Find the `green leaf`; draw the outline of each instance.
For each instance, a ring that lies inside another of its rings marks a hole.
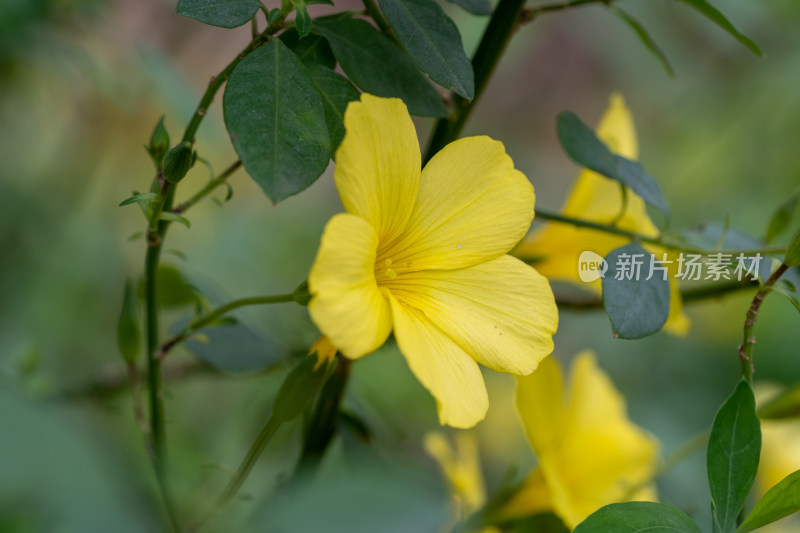
[[[329,364],[318,364],[318,359],[316,355],[309,355],[293,368],[284,380],[277,394],[273,407],[273,417],[279,421],[290,421],[300,415],[316,396],[328,376],[333,365]]]
[[[301,39],[296,29],[290,29],[283,32],[279,37],[287,47],[295,53],[306,66],[310,64],[319,64],[334,70],[336,63],[335,58],[328,42],[325,38],[317,35],[310,35]]]
[[[722,405],[714,418],[707,451],[707,471],[711,497],[714,531],[720,533],[728,533],[736,529],[737,517],[743,508],[757,472],[761,446],[760,422],[756,413],[755,400],[752,389],[746,380],[741,380],[733,393]]]
[[[134,363],[139,354],[141,345],[141,336],[139,316],[137,309],[134,285],[133,281],[129,279],[125,282],[123,301],[118,324],[118,346],[121,354],[127,363]]]
[[[768,243],[783,232],[787,228],[800,201],[800,192],[793,195],[789,200],[781,205],[774,213],[770,220],[765,234],[764,241]]]
[[[182,216],[175,213],[169,212],[163,212],[159,214],[159,219],[168,221],[172,222],[176,222],[180,223],[184,225],[188,228],[191,226],[190,221],[186,218]]]
[[[800,299],[793,285],[787,280],[780,280],[773,286],[773,290],[783,296],[800,312]]]
[[[758,56],[762,55],[760,49],[753,41],[743,34],[718,10],[705,0],[681,0],[688,4],[722,28],[747,47]]]
[[[282,10],[278,8],[273,8],[275,9],[270,10],[267,17],[268,26],[272,26],[275,22],[282,18],[284,15]]]
[[[249,55],[236,67],[227,83],[223,100],[224,119],[235,149],[248,173],[274,202],[278,202],[307,188],[325,171],[330,157],[330,145],[321,98],[302,63],[279,39],[273,39]]]
[[[147,149],[157,169],[160,169],[162,164],[163,159],[170,147],[170,138],[163,121],[166,116],[162,115],[159,121],[153,130]]]
[[[515,520],[510,533],[570,533],[570,530],[559,517],[552,513],[540,513],[519,520]]]
[[[614,154],[609,149],[596,135],[594,131],[585,124],[573,113],[567,111],[559,114],[557,122],[557,129],[559,140],[568,156],[575,162],[580,165],[626,185],[646,202],[668,216],[669,209],[658,184],[644,169],[639,163]]]
[[[786,477],[768,491],[753,509],[736,531],[736,533],[746,533],[767,525],[792,514],[800,511],[800,471],[796,471]]]
[[[198,330],[200,335],[190,337],[183,344],[194,356],[211,366],[221,371],[229,373],[248,373],[266,370],[286,360],[289,354],[285,347],[278,344],[273,340],[257,332],[240,321],[233,324],[217,324]],[[170,329],[175,333],[179,332],[189,323],[188,318]]]
[[[662,65],[667,74],[671,77],[674,77],[674,72],[666,56],[647,32],[643,26],[631,15],[617,6],[608,5],[612,12],[625,22],[632,28],[646,48],[651,52]]]
[[[312,31],[326,38],[332,47],[335,56],[347,76],[361,89],[375,95],[385,97],[397,97],[404,100],[410,112],[415,115],[439,117],[446,116],[448,112],[439,95],[427,79],[414,65],[408,55],[366,21],[347,18],[327,18],[314,20]]]
[[[435,82],[467,99],[474,98],[474,76],[471,63],[464,51],[461,36],[456,26],[434,0],[379,0],[381,11],[391,26],[400,43],[408,52],[415,64]]]
[[[658,269],[659,265],[653,265],[653,275],[649,278],[653,256],[637,243],[631,243],[614,250],[605,258],[608,268],[602,280],[602,297],[605,309],[610,319],[615,337],[626,339],[638,339],[660,331],[668,317],[670,293],[668,275]]]
[[[209,25],[227,28],[233,28],[243,25],[255,16],[257,12],[263,5],[257,0],[179,0],[176,9],[177,14],[191,18]]]
[[[305,4],[302,0],[291,0],[291,2],[294,7],[296,12],[295,27],[298,34],[301,39],[305,37],[310,33],[312,23]]]
[[[129,205],[134,203],[145,204],[149,205],[160,196],[156,193],[149,192],[147,193],[137,193],[130,197],[122,201],[118,206],[124,206]]]
[[[329,68],[316,64],[308,64],[307,68],[310,78],[321,95],[325,113],[325,119],[329,133],[332,152],[335,152],[342,140],[345,132],[343,119],[345,111],[349,102],[359,99],[359,92],[348,80]]]
[[[452,3],[461,7],[471,13],[480,16],[488,16],[492,14],[492,7],[489,0],[447,0]]]
[[[794,235],[791,240],[788,246],[784,259],[784,263],[788,266],[795,266],[800,265],[800,229]]]
[[[161,264],[158,269],[156,290],[157,292],[157,299],[159,307],[167,309],[178,308],[198,303],[198,295],[187,280],[182,272],[177,268],[169,264]],[[144,280],[140,280],[137,289],[137,295],[141,301],[145,301],[145,285]]]
[[[608,505],[594,512],[574,529],[572,533],[636,533],[640,532],[655,533],[701,533],[700,528],[683,512],[669,505],[651,502],[629,502]]]

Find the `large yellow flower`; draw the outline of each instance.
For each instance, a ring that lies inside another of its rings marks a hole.
[[[654,486],[648,483],[656,469],[659,446],[656,439],[628,420],[624,399],[604,372],[597,367],[593,353],[586,351],[577,355],[572,367],[569,396],[565,397],[562,388],[562,373],[555,358],[546,359],[534,375],[517,378],[517,407],[529,441],[540,464],[529,477],[504,511],[508,517],[527,515],[542,511],[554,511],[571,529],[600,507],[611,503],[627,501],[656,501]]]
[[[552,337],[557,327],[557,310],[548,281],[527,264],[505,254],[523,237],[533,217],[534,191],[524,174],[515,169],[502,144],[487,137],[463,138],[443,148],[420,172],[421,158],[415,129],[403,101],[363,94],[359,102],[350,103],[345,114],[346,135],[336,154],[335,182],[346,213],[336,215],[327,223],[309,279],[311,317],[318,327],[345,356],[358,359],[380,347],[392,331],[413,373],[437,400],[440,423],[458,427],[471,427],[486,416],[488,397],[478,363],[502,372],[529,375],[552,350]]]
[[[578,272],[578,262],[581,251],[590,250],[604,257],[614,249],[627,243],[630,239],[601,231],[553,222],[531,234],[512,252],[517,256],[536,259],[535,266],[540,273],[551,279],[577,282],[599,293],[601,289],[600,280],[590,284],[582,284]],[[562,211],[563,215],[601,223],[615,223],[617,227],[649,237],[657,237],[659,232],[647,214],[644,200],[629,189],[626,194],[628,203],[620,217],[623,206],[619,184],[590,170],[583,170],[580,175]],[[638,147],[632,115],[621,96],[613,93],[608,108],[601,120],[597,133],[598,137],[606,143],[612,151],[629,159],[636,159],[638,152]],[[689,321],[682,308],[682,302],[676,277],[678,270],[677,254],[668,254],[667,259],[672,264],[667,264],[671,291],[669,316],[664,329],[674,334],[682,335],[688,333]],[[648,250],[655,254],[658,261],[662,260],[663,249],[647,245]]]

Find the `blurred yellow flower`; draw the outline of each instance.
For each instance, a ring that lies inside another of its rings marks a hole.
[[[530,374],[553,349],[552,337],[557,327],[557,310],[548,281],[527,264],[505,254],[523,237],[533,217],[534,195],[532,184],[513,165],[502,144],[487,137],[470,137],[453,142],[435,155],[422,171],[419,146],[414,126],[403,102],[364,94],[359,102],[350,103],[345,114],[346,135],[336,155],[335,182],[346,213],[335,215],[327,224],[309,278],[311,316],[316,325],[347,358],[360,358],[381,346],[392,331],[414,375],[436,399],[441,424],[468,428],[484,418],[489,403],[479,365],[514,374]]]
[[[594,355],[588,350],[577,355],[572,367],[568,396],[564,396],[562,372],[557,361],[552,357],[544,360],[535,374],[517,378],[517,407],[529,441],[540,463],[503,511],[509,517],[528,515],[551,510],[572,529],[597,509],[610,503],[628,501],[656,501],[655,487],[649,483],[656,469],[659,446],[655,438],[628,420],[624,399],[604,372],[597,367]]]
[[[545,227],[534,231],[511,253],[518,256],[535,260],[535,266],[540,273],[552,280],[574,281],[598,293],[601,291],[601,282],[581,283],[578,272],[578,260],[582,251],[590,250],[604,257],[614,249],[627,243],[630,239],[601,231],[587,228],[579,228],[563,223],[552,222]],[[590,170],[583,170],[562,211],[563,215],[606,224],[614,223],[617,227],[649,237],[657,237],[659,233],[647,214],[644,200],[628,189],[624,213],[620,184]],[[609,106],[604,115],[597,130],[597,135],[612,151],[629,159],[635,159],[639,151],[632,115],[620,94],[612,94]],[[683,313],[681,296],[675,276],[678,271],[677,254],[667,254],[670,289],[670,313],[664,329],[674,334],[683,335],[688,332],[690,324],[687,316]],[[646,248],[660,261],[665,250],[647,244]]]

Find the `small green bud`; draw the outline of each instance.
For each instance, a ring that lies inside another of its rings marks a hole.
[[[183,142],[170,149],[164,158],[163,174],[165,179],[172,184],[177,183],[184,178],[193,164],[196,157],[190,142]]]
[[[296,303],[303,306],[308,306],[309,303],[312,297],[309,291],[309,286],[307,281],[303,281],[294,291],[293,296]]]
[[[785,256],[784,261],[785,264],[790,267],[793,266],[800,265],[800,230],[794,234],[788,246]]]
[[[141,337],[138,313],[137,312],[134,285],[130,278],[125,284],[122,308],[120,314],[118,326],[118,346],[121,354],[126,362],[130,364],[134,363],[139,354],[140,350]]]
[[[164,124],[164,116],[162,116],[152,132],[149,144],[146,148],[157,168],[161,168],[164,158],[170,147],[170,140],[169,135]]]

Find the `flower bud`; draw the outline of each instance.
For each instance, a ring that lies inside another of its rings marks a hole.
[[[169,150],[164,158],[163,175],[168,182],[175,184],[185,177],[195,161],[196,156],[192,149],[191,142],[182,142]]]

